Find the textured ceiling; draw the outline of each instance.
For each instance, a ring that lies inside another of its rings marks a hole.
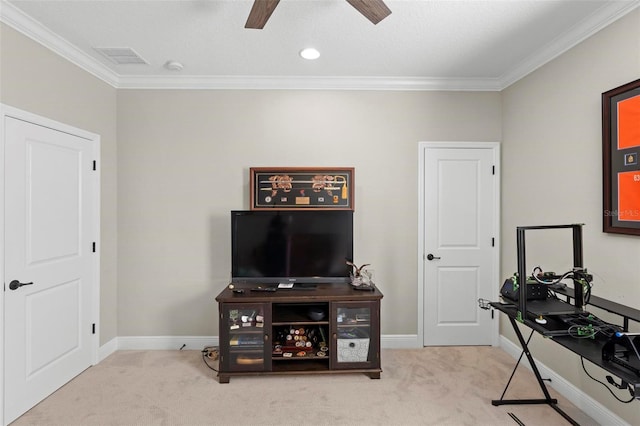
[[[2,0],[2,20],[73,61],[116,87],[329,88],[380,88],[415,90],[443,89],[500,90],[635,8],[640,1],[561,0],[463,1],[445,0],[385,0],[393,14],[374,26],[344,0],[282,0],[263,30],[245,29],[244,25],[252,5],[252,0],[141,0],[137,1],[115,0]],[[95,49],[103,47],[128,47],[138,53],[148,64],[114,65]],[[300,49],[312,46],[322,53],[317,61],[306,61],[297,56]],[[184,64],[183,71],[170,71],[163,66],[170,59]]]

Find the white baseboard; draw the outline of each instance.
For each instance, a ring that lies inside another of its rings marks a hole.
[[[98,362],[100,362],[118,350],[179,350],[183,349],[190,350],[201,350],[207,346],[217,346],[219,341],[217,336],[124,336],[122,337],[116,337],[100,347],[98,352]]]
[[[206,346],[217,346],[219,341],[217,336],[122,336],[118,338],[118,350],[179,350],[183,349],[188,350],[201,350]]]
[[[551,379],[550,386],[567,399],[586,414],[595,420],[598,424],[627,426],[629,424],[601,404],[583,392],[574,385],[539,361],[535,360],[538,369],[542,377]],[[521,347],[505,337],[500,335],[500,347],[517,360],[522,352]],[[531,367],[525,356],[519,364],[532,371]]]
[[[110,355],[118,350],[118,338],[114,338],[110,340],[110,341],[99,347],[98,352],[98,363],[102,361]]]
[[[381,335],[381,347],[384,349],[411,349],[420,348],[421,346],[417,335]]]

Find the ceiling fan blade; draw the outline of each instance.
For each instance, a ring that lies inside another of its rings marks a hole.
[[[256,29],[263,29],[268,20],[278,4],[280,0],[254,0],[253,5],[245,25],[245,28]]]
[[[347,0],[349,4],[350,4],[362,14],[375,25],[392,13],[390,9],[386,5],[383,0]]]

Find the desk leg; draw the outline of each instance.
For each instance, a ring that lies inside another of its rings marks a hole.
[[[551,398],[551,397],[532,356],[528,348],[528,341],[525,340],[514,318],[509,317],[510,321],[525,355],[526,355],[532,369],[540,387],[545,397],[544,399],[527,399],[507,400],[503,399],[507,389],[506,387],[501,398],[498,400],[492,400],[492,405],[497,406],[501,405],[532,404],[547,404],[573,425],[579,426],[580,425],[567,414],[557,406],[557,399]],[[512,377],[519,364],[519,360],[512,373]],[[508,381],[507,388],[509,385],[511,380]]]

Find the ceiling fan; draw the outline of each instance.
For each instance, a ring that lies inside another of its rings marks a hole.
[[[391,10],[386,6],[383,0],[345,0],[350,4],[370,21],[375,25],[391,14]],[[278,4],[280,0],[255,0],[244,28],[257,29],[263,29],[268,20]]]

